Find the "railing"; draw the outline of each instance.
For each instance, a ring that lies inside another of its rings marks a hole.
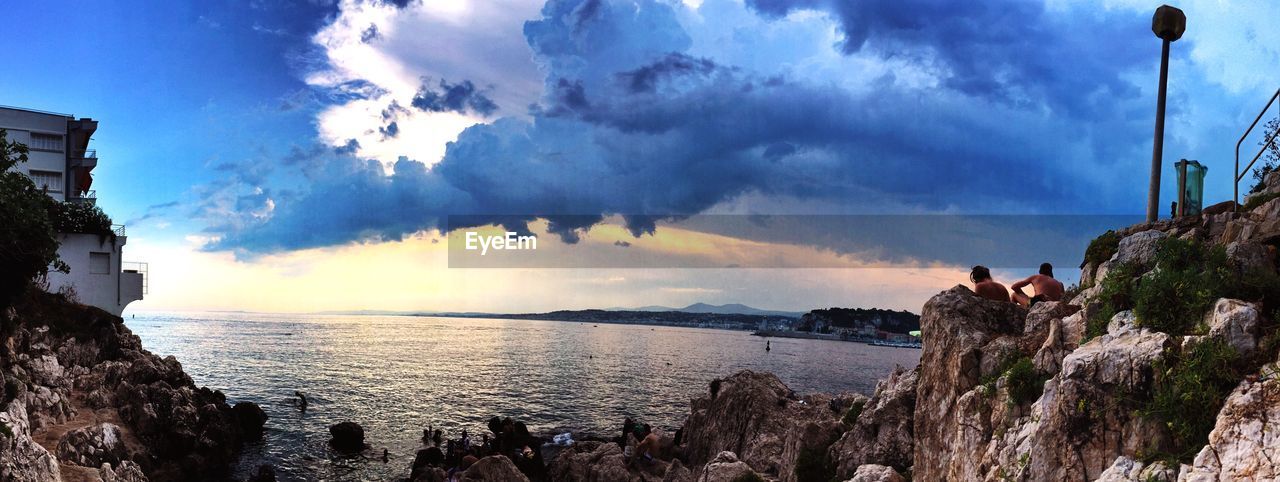
[[[96,149],[87,149],[83,155],[79,158],[88,159],[97,159]]]
[[[92,205],[96,205],[96,190],[89,190],[81,194],[79,193],[75,193],[67,198],[68,202],[86,203]]]
[[[1271,145],[1275,140],[1280,131],[1272,133],[1263,133],[1266,140],[1259,151],[1248,164],[1242,172],[1240,168],[1240,147],[1251,132],[1277,99],[1280,98],[1280,88],[1278,88],[1266,105],[1260,112],[1253,122],[1240,138],[1236,145],[1235,152],[1236,157],[1235,164],[1235,176],[1233,201],[1235,210],[1239,209],[1239,183],[1261,156]]]
[[[111,229],[114,234],[118,236],[125,236],[126,232],[125,225],[121,224],[112,224]]]
[[[149,264],[146,262],[121,262],[121,270],[124,272],[133,272],[142,274],[143,278],[143,294],[149,294]]]

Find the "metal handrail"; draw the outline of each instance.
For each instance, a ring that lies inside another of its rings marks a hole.
[[[112,224],[111,229],[114,234],[118,236],[125,236],[126,232],[125,225],[121,224]]]
[[[1233,190],[1233,210],[1239,211],[1239,182],[1243,177],[1275,140],[1280,130],[1267,136],[1266,140],[1259,151],[1249,163],[1242,172],[1240,168],[1240,147],[1248,136],[1272,105],[1280,96],[1280,88],[1278,88],[1247,130],[1246,130],[1237,143],[1235,149],[1235,180]]]
[[[87,149],[83,155],[79,158],[86,159],[96,159],[97,157],[96,149]]]

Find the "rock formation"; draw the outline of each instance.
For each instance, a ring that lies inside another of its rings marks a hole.
[[[261,436],[266,416],[255,404],[229,405],[223,393],[196,386],[173,357],[162,358],[147,352],[120,319],[101,310],[69,302],[62,296],[33,291],[0,316],[0,377],[4,382],[0,416],[0,480],[48,481],[59,480],[63,472],[87,473],[103,480],[138,481],[188,480],[217,476],[227,470],[242,442]]]

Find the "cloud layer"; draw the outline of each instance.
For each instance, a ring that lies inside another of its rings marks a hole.
[[[1150,67],[1144,13],[1062,9],[1019,1],[959,5],[929,0],[860,2],[756,0],[745,6],[728,0],[707,0],[697,8],[651,0],[551,0],[522,28],[525,45],[541,77],[541,93],[521,106],[528,90],[522,76],[509,81],[472,75],[501,68],[482,58],[449,61],[471,67],[430,71],[428,81],[376,73],[404,71],[411,58],[388,55],[363,79],[357,64],[330,67],[325,85],[368,85],[378,89],[334,106],[331,116],[357,109],[370,114],[364,128],[331,129],[323,136],[332,147],[301,148],[289,181],[237,178],[210,231],[215,240],[207,248],[255,254],[368,241],[397,240],[423,230],[444,230],[449,215],[471,215],[518,230],[537,217],[550,219],[550,230],[571,243],[593,222],[622,213],[632,234],[652,233],[657,219],[702,213],[745,199],[795,200],[849,213],[892,206],[900,212],[1041,212],[1094,213],[1131,211],[1139,193],[1113,189],[1117,174],[1149,151],[1151,94],[1134,84],[1134,75]],[[351,20],[346,40],[330,29],[323,41],[333,51],[385,42],[402,16],[422,16],[425,6],[411,3],[402,9],[343,5],[375,12],[373,27]],[[444,121],[470,124],[448,143],[440,157],[387,159],[387,148],[437,135]],[[821,39],[835,31],[835,43],[809,50],[798,39]],[[786,61],[769,65],[745,65],[742,55]],[[737,44],[757,50],[741,55],[730,52]],[[736,38],[731,45],[703,41]],[[359,134],[335,139],[337,131]]]

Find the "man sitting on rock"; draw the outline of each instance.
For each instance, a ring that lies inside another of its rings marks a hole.
[[[1063,297],[1064,291],[1063,283],[1053,278],[1052,267],[1050,263],[1044,263],[1040,266],[1039,273],[1015,283],[1011,287],[1013,291],[1012,301],[1025,307],[1029,308],[1040,302],[1047,301],[1059,301]],[[1035,296],[1028,296],[1023,292],[1023,288],[1030,285],[1035,289]]]
[[[971,271],[971,280],[974,284],[974,292],[980,297],[996,301],[1001,301],[1006,302],[1010,301],[1010,296],[1008,290],[1001,284],[992,279],[989,269],[984,266],[979,265],[973,267]]]

